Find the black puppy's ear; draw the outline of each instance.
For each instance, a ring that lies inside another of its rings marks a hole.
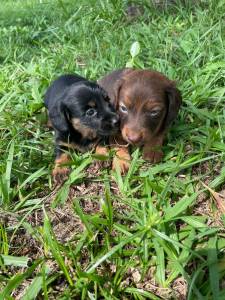
[[[180,108],[182,100],[182,97],[180,92],[176,87],[174,83],[172,85],[166,88],[166,92],[168,103],[168,107],[167,116],[165,122],[165,126],[169,126],[176,117]]]
[[[52,123],[53,127],[59,131],[64,132],[68,131],[69,130],[67,116],[67,109],[65,103],[59,101],[55,103],[55,104],[49,111],[49,117]]]

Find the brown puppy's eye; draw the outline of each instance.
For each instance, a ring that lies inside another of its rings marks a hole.
[[[93,108],[91,108],[86,111],[86,116],[91,117],[95,116],[97,113],[97,111]]]
[[[128,111],[125,105],[124,104],[120,104],[120,107],[119,108],[122,113],[128,113]]]
[[[161,110],[153,110],[149,112],[149,115],[153,118],[159,117],[161,113]]]

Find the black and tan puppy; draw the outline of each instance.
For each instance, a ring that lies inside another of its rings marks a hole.
[[[64,166],[69,160],[68,149],[71,148],[76,149],[82,152],[88,151],[96,148],[96,152],[100,154],[105,154],[100,145],[101,141],[104,141],[106,137],[116,133],[119,126],[119,118],[109,100],[107,93],[97,84],[75,74],[76,75],[63,75],[54,81],[48,89],[45,95],[44,101],[47,108],[49,117],[55,132],[55,148],[56,154],[55,167],[53,171],[53,176],[55,181],[61,180],[68,172],[68,167]]]

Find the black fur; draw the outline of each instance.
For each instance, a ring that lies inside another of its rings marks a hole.
[[[74,145],[81,151],[85,151],[90,149],[99,141],[105,137],[116,133],[119,127],[119,119],[113,107],[109,102],[109,99],[105,91],[95,83],[87,80],[79,75],[73,74],[75,75],[62,75],[51,84],[46,93],[44,99],[45,104],[48,110],[49,118],[55,131],[56,153],[56,157],[60,156],[65,147],[63,144]],[[73,125],[73,120],[76,120],[82,128],[80,129]],[[89,130],[93,133],[89,136],[85,135],[84,132],[88,132]],[[81,130],[84,126],[85,130]],[[90,106],[90,101],[92,105]]]

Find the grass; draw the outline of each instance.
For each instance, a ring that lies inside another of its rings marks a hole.
[[[224,214],[222,192],[225,186],[225,159],[224,61],[225,45],[223,21],[225,1],[176,1],[172,4],[155,4],[149,1],[131,1],[140,8],[139,14],[132,18],[127,15],[128,1],[34,1],[5,1],[1,4],[0,27],[0,113],[0,221],[0,299],[113,299],[224,299],[225,257]],[[162,163],[151,166],[142,160],[141,151],[134,149],[131,168],[125,177],[104,167],[99,174],[93,173],[92,164],[94,157],[91,153],[81,154],[73,153],[72,172],[68,182],[54,190],[51,179],[51,172],[54,158],[52,133],[46,128],[46,115],[43,105],[43,94],[52,79],[66,72],[76,72],[94,80],[109,71],[126,65],[128,62],[137,67],[159,70],[176,81],[183,95],[183,105],[177,120],[171,129],[164,147],[165,155]],[[130,50],[134,42],[139,42],[140,52],[133,45],[131,58]]]

